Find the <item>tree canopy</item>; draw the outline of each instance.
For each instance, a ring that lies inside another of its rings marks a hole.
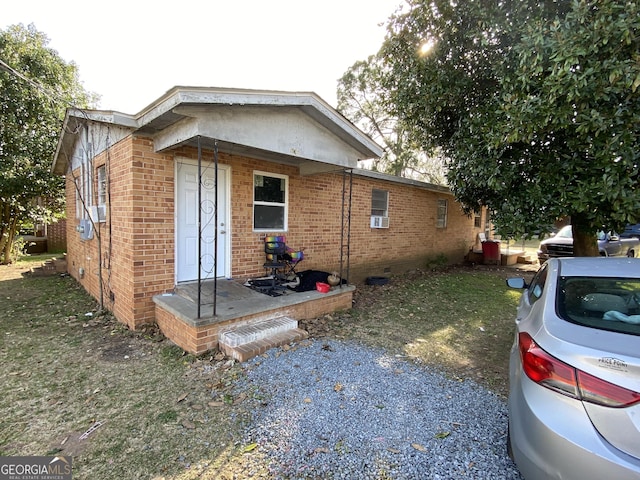
[[[510,236],[532,233],[547,227],[560,217],[572,217],[576,255],[596,255],[594,232],[604,226],[615,228],[637,221],[640,201],[637,191],[640,118],[640,50],[638,2],[613,0],[531,1],[510,0],[492,1],[408,0],[408,12],[398,12],[389,20],[387,37],[378,55],[386,73],[383,83],[388,93],[393,111],[425,149],[442,148],[448,160],[448,181],[454,193],[470,213],[481,205],[490,208],[498,232]],[[420,50],[426,43],[432,48]]]
[[[446,173],[442,156],[435,154],[429,155],[414,138],[402,121],[393,115],[388,93],[383,84],[385,64],[376,56],[371,56],[365,61],[356,61],[339,79],[337,93],[338,104],[337,109],[383,147],[383,156],[378,160],[373,161],[370,169],[398,176],[417,178],[436,184],[446,184]]]
[[[24,221],[47,222],[54,216],[63,214],[64,188],[62,177],[51,175],[50,168],[65,112],[67,106],[85,107],[95,98],[84,90],[79,80],[76,64],[64,62],[55,50],[48,48],[49,39],[33,26],[13,25],[0,33],[0,263],[11,262],[11,251],[17,229]]]

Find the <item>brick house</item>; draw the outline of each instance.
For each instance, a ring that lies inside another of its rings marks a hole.
[[[67,214],[67,260],[69,273],[122,322],[133,328],[156,321],[170,338],[187,350],[197,353],[215,347],[220,326],[210,327],[216,321],[186,318],[157,298],[175,291],[176,286],[202,278],[244,280],[264,274],[264,237],[269,234],[285,234],[289,245],[305,248],[304,268],[330,271],[345,269],[345,243],[348,248],[349,282],[354,285],[369,276],[400,274],[441,255],[453,264],[461,261],[474,243],[483,223],[465,215],[447,188],[359,169],[357,161],[381,156],[381,148],[315,94],[214,88],[175,87],[135,116],[109,111],[68,110],[51,171],[66,176]],[[291,316],[316,315],[351,306],[352,289],[346,289],[334,298],[323,297],[316,308],[287,310]]]

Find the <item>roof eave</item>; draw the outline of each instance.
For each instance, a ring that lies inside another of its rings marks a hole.
[[[141,133],[153,133],[182,118],[176,109],[186,106],[222,105],[277,106],[299,107],[309,116],[329,130],[337,136],[362,152],[362,159],[382,157],[383,150],[379,145],[313,92],[289,92],[265,90],[257,90],[203,87],[187,87],[177,86],[168,91],[164,95],[141,111],[136,117]]]
[[[58,140],[51,168],[52,174],[62,175],[66,174],[73,148],[78,139],[84,125],[91,122],[111,124],[136,129],[138,128],[138,124],[135,118],[129,115],[114,111],[90,110],[70,108],[66,111],[61,134]]]

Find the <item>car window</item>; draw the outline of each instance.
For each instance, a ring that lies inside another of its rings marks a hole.
[[[529,303],[532,304],[539,299],[542,295],[546,281],[547,275],[547,264],[544,264],[538,271],[532,280],[528,288],[528,293]]]
[[[560,277],[558,288],[557,303],[557,310],[560,317],[570,322],[594,328],[632,334],[640,336],[640,278],[583,277]]]
[[[571,225],[567,225],[558,231],[558,232],[555,236],[559,238],[572,238],[572,229]]]
[[[598,231],[596,235],[598,240],[602,241],[605,240],[609,240],[613,234],[612,233],[612,232],[605,233],[605,232],[601,230],[602,231]]]

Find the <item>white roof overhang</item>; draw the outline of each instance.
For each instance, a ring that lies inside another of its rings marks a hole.
[[[53,174],[66,175],[68,166],[73,164],[72,157],[78,154],[77,145],[81,146],[85,149],[89,149],[90,139],[84,137],[87,133],[87,125],[92,124],[110,127],[109,145],[93,145],[93,152],[97,153],[137,130],[137,124],[134,118],[129,115],[108,111],[73,109],[67,109],[61,132],[56,149],[51,170]]]
[[[215,143],[219,151],[298,166],[302,175],[357,167],[357,161],[381,156],[383,152],[380,146],[367,136],[314,93],[285,92],[197,87],[175,87],[135,116],[115,112],[72,110],[67,112],[52,171],[63,174],[67,160],[61,157],[77,139],[78,124],[90,121],[121,126],[121,130],[153,137],[155,151],[164,151],[185,145],[213,148]]]

